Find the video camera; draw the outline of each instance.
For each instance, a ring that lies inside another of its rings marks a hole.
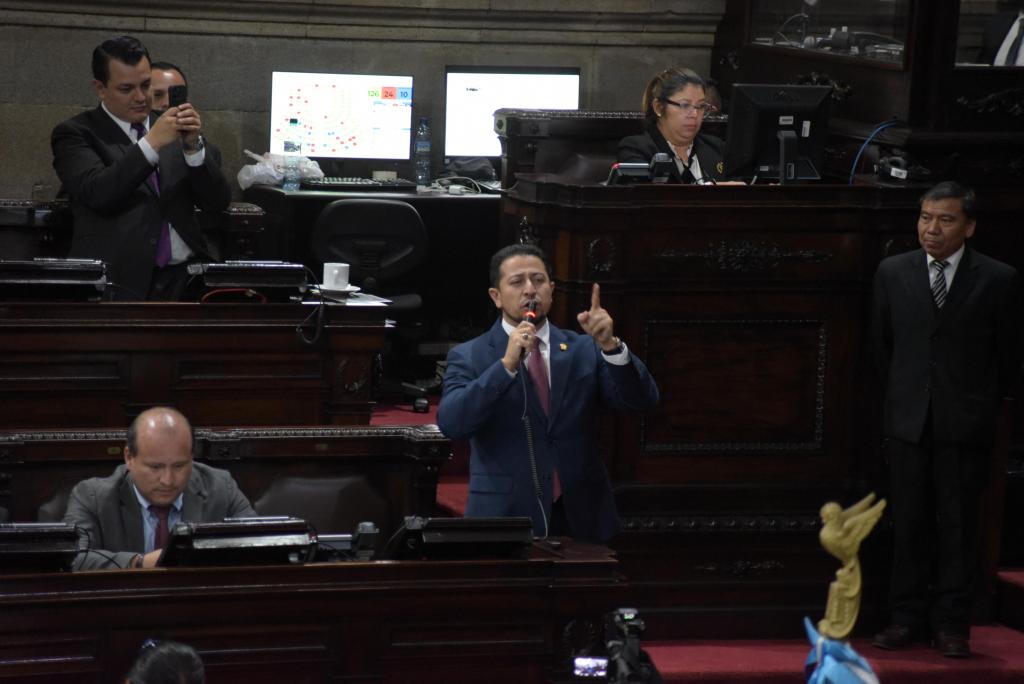
[[[640,638],[645,630],[645,625],[635,608],[620,608],[605,616],[605,629],[607,657],[578,656],[573,659],[573,676],[578,679],[599,679],[615,684],[637,683],[650,684],[662,684],[663,680],[661,676],[647,654],[640,647]]]

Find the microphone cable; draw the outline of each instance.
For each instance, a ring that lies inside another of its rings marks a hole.
[[[521,417],[523,423],[528,463],[533,484],[535,497],[542,517],[544,533],[539,539],[543,540],[549,537],[549,525],[543,499],[543,488],[541,487],[536,456],[532,426],[528,413],[528,387],[525,376],[527,372],[526,363],[526,350],[523,349],[520,356],[519,372],[523,393],[523,407]],[[536,311],[538,304],[537,300],[531,300],[528,304],[525,319],[529,319],[531,323],[536,320]]]
[[[864,152],[873,139],[882,131],[903,122],[895,117],[878,125],[869,135],[859,149],[852,164],[848,181],[849,186],[853,185],[857,167]]]

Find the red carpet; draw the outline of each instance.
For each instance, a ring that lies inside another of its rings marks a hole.
[[[452,441],[452,458],[442,467],[438,486],[436,501],[438,515],[452,517],[461,517],[465,511],[468,494],[468,443],[461,441]],[[426,413],[417,413],[412,410],[411,404],[394,405],[386,404],[378,404],[374,409],[371,419],[371,425],[415,425],[436,423],[438,397],[432,396],[430,400],[430,411]]]
[[[642,643],[668,683],[707,684],[797,684],[805,681],[803,664],[810,647],[807,641],[779,640],[736,640],[732,641],[683,641]],[[868,640],[854,640],[854,647],[869,660],[882,684],[983,684],[1024,683],[1024,634],[1000,625],[973,627],[971,640],[974,656],[964,661],[948,660],[926,646],[906,651],[890,652],[872,647]],[[468,495],[468,445],[464,442],[452,442],[453,458],[442,470],[437,493],[438,515],[463,515]],[[430,413],[414,413],[410,405],[377,405],[373,414],[371,425],[391,425],[436,423],[437,397],[431,397]],[[1000,598],[1004,619],[1016,616],[1024,622],[1024,571],[1000,572],[1001,583]]]
[[[803,664],[810,648],[808,641],[770,640],[648,642],[643,645],[667,682],[711,684],[795,684],[806,681],[803,675]],[[872,647],[867,639],[854,640],[854,646],[872,665],[882,684],[995,684],[1024,682],[1024,634],[999,625],[972,627],[973,657],[962,661],[945,658],[929,648],[921,647],[905,651],[889,652]]]

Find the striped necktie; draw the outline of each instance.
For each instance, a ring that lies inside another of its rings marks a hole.
[[[931,265],[934,272],[931,285],[931,290],[933,298],[938,309],[942,308],[945,302],[947,294],[946,281],[944,270],[949,265],[947,261],[934,260]]]

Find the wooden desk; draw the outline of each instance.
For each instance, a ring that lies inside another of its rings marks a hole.
[[[692,187],[579,185],[554,176],[520,176],[503,203],[504,242],[521,236],[539,241],[552,255],[558,291],[552,316],[556,324],[575,325],[575,313],[589,307],[591,282],[601,282],[601,301],[615,319],[615,330],[647,364],[662,390],[662,408],[652,415],[607,421],[606,452],[625,529],[614,542],[639,608],[659,608],[646,622],[656,635],[798,635],[801,615],[820,615],[835,566],[816,541],[819,507],[832,497],[848,504],[871,488],[885,488],[884,468],[879,451],[881,402],[868,356],[867,328],[872,276],[881,258],[916,246],[917,190],[835,186]],[[1018,188],[980,191],[976,248],[1022,266],[1024,235],[1019,229],[1021,198]],[[878,534],[866,547],[867,599],[864,628],[884,601],[887,543]],[[998,536],[999,520],[991,520],[986,528]]]
[[[276,242],[275,252],[258,256],[274,259],[286,259],[303,263],[319,275],[322,271],[320,263],[310,255],[309,248],[312,228],[320,212],[328,203],[340,199],[387,199],[407,202],[417,209],[427,229],[429,242],[427,261],[399,283],[393,284],[397,291],[416,292],[423,297],[423,311],[435,334],[442,333],[440,322],[447,322],[446,329],[477,331],[490,327],[494,320],[494,307],[487,296],[489,259],[500,245],[498,239],[499,195],[489,194],[453,196],[444,194],[388,193],[379,192],[359,193],[301,190],[286,191],[278,187],[256,185],[245,191],[246,201],[258,205],[266,212],[264,219],[265,244]]]
[[[90,304],[0,303],[0,428],[123,427],[139,412],[158,403],[177,406],[198,426],[229,425],[368,424],[371,407],[371,376],[373,358],[384,346],[385,324],[379,310],[331,305],[325,308],[323,333],[314,345],[303,343],[295,330],[315,309],[311,306],[292,304],[180,304],[103,302]]]
[[[407,515],[431,516],[434,512],[438,472],[451,453],[448,440],[432,425],[373,427],[263,427],[195,430],[194,453],[197,460],[229,471],[260,514],[292,515],[306,519],[321,532],[352,532],[360,521],[373,521],[381,531],[381,546]],[[7,431],[0,433],[0,505],[9,511],[13,522],[33,522],[44,503],[51,519],[62,519],[67,495],[75,484],[89,477],[107,477],[122,461],[126,430]],[[325,492],[324,500],[290,500],[295,509],[267,509],[260,504],[274,505],[263,496],[276,485],[290,478],[332,480],[345,491]]]
[[[0,584],[0,680],[53,683],[120,682],[145,638],[178,640],[195,646],[204,660],[210,682],[318,684],[327,681],[418,683],[489,682],[514,684],[570,680],[566,667],[573,652],[600,639],[600,617],[619,605],[623,584],[611,555],[602,547],[568,546],[558,550],[536,546],[529,561],[360,562],[255,568],[169,569],[5,576]]]

